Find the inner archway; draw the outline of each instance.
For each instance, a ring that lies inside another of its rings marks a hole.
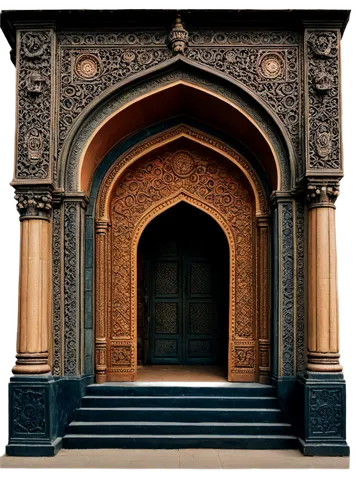
[[[228,346],[229,297],[229,248],[225,234],[213,218],[189,204],[181,202],[152,220],[144,231],[139,242],[137,266],[138,272],[137,359],[138,365],[207,365],[219,367],[223,375],[227,378]]]

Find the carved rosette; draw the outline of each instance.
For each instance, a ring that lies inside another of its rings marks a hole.
[[[335,179],[316,179],[308,179],[307,185],[306,194],[307,203],[309,208],[316,208],[328,206],[329,207],[335,208],[335,202],[339,194],[339,180]]]
[[[184,54],[187,48],[189,36],[188,31],[184,27],[180,15],[178,15],[176,19],[175,23],[170,32],[168,37],[171,48],[174,55],[180,54]]]
[[[24,191],[22,190],[17,190],[15,196],[17,203],[17,209],[20,215],[20,220],[38,218],[48,220],[50,220],[52,211],[52,197],[51,190],[47,189],[39,189],[29,190]]]
[[[34,30],[32,31],[18,31],[17,56],[18,82],[17,80],[18,95],[17,99],[18,113],[15,179],[51,179],[53,117],[52,92],[54,65],[53,61],[54,55],[54,35],[52,30]]]
[[[342,170],[341,164],[340,137],[340,124],[339,55],[339,31],[328,31],[306,30],[305,38],[306,42],[307,62],[306,93],[308,97],[307,103],[308,107],[308,136],[307,169],[324,170]]]

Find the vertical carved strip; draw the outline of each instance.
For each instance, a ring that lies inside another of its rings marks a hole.
[[[267,216],[258,218],[258,251],[259,255],[258,262],[258,282],[257,286],[258,296],[258,315],[259,349],[260,353],[259,358],[259,379],[261,383],[269,383],[271,351],[269,327],[269,320],[268,316],[269,306],[268,302],[269,298],[268,285],[268,249],[269,227],[269,221]]]
[[[16,146],[16,162],[15,179],[29,178],[44,179],[51,179],[52,169],[53,147],[52,127],[54,114],[53,104],[54,90],[54,76],[55,38],[53,30],[43,30],[19,31],[17,41],[17,81],[18,95],[17,99],[18,115]]]
[[[294,277],[293,234],[293,219],[292,206],[291,202],[285,202],[280,204],[281,222],[281,269],[280,290],[281,302],[280,306],[281,314],[280,322],[281,348],[281,371],[280,375],[285,376],[292,376],[294,373],[294,328],[293,324],[294,320]]]
[[[77,299],[78,290],[77,275],[78,258],[77,249],[77,229],[76,224],[77,220],[78,202],[66,202],[64,205],[64,309],[65,313],[64,326],[64,375],[77,375],[77,338],[78,322]]]
[[[53,349],[52,354],[53,358],[52,369],[53,374],[57,376],[61,375],[62,358],[61,323],[61,212],[60,208],[53,208],[53,239],[52,243],[53,251],[53,266],[52,270],[53,292]]]
[[[107,253],[108,249],[107,241],[108,237],[108,222],[98,221],[96,224],[96,290],[97,300],[96,323],[96,383],[104,383],[107,379],[106,371],[107,367],[107,301],[108,289],[106,277],[108,273],[108,257]]]
[[[300,200],[296,200],[296,372],[303,372],[306,366],[305,343],[305,292],[304,288],[305,270],[305,224],[304,203]]]
[[[307,70],[305,86],[307,114],[307,169],[337,171],[341,171],[340,124],[340,93],[339,70],[339,49],[340,35],[338,30],[326,31],[307,29],[305,33],[305,50],[307,61]]]

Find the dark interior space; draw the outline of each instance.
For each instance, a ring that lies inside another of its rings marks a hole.
[[[228,297],[229,251],[225,235],[215,220],[200,210],[186,203],[180,203],[154,219],[143,232],[138,249],[138,365],[219,365],[227,369],[228,335],[228,314],[229,310]]]

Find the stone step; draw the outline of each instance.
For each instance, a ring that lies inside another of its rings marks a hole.
[[[282,414],[280,409],[272,408],[196,408],[138,407],[104,408],[89,408],[83,407],[75,410],[73,420],[90,422],[91,421],[167,421],[190,422],[255,422],[259,423],[270,422],[281,422]]]
[[[257,397],[211,396],[117,396],[94,396],[85,396],[82,400],[82,407],[91,408],[142,407],[175,407],[188,408],[192,407],[209,408],[278,408],[278,400],[274,397]]]
[[[194,435],[211,433],[217,435],[237,434],[244,435],[286,435],[292,433],[292,425],[284,423],[236,423],[230,422],[226,423],[214,422],[149,422],[145,421],[133,422],[90,422],[74,421],[68,427],[67,434],[108,435],[131,435],[154,434],[158,435],[167,434],[177,435],[188,434],[194,434]]]
[[[297,438],[290,435],[227,435],[203,434],[197,435],[193,434],[187,435],[174,435],[170,434],[164,435],[151,434],[138,436],[129,434],[117,435],[95,435],[67,434],[63,439],[63,447],[69,449],[113,448],[142,449],[165,449],[188,448],[210,448],[233,449],[293,449],[297,448]]]

